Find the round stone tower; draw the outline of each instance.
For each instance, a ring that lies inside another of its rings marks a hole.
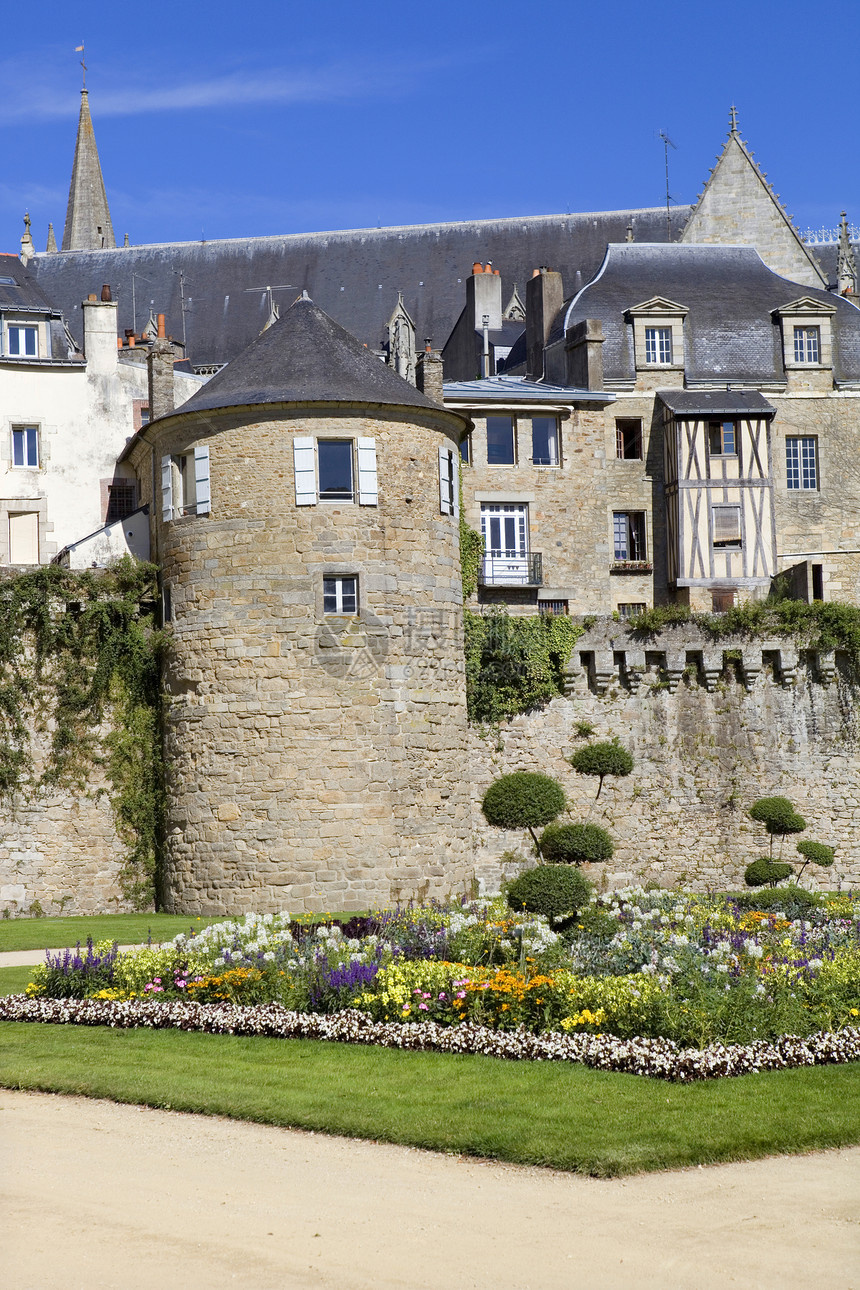
[[[145,496],[150,494],[155,558],[160,563],[170,650],[166,673],[167,828],[163,899],[166,908],[189,913],[346,909],[463,891],[472,877],[458,516],[458,442],[465,423],[413,388],[304,297],[183,407],[146,427],[131,452]]]

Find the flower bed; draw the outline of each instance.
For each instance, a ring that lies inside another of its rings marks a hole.
[[[823,900],[796,888],[767,893],[757,909],[750,900],[631,888],[600,898],[560,933],[539,917],[513,912],[500,900],[443,908],[389,909],[343,924],[293,921],[284,913],[223,922],[163,945],[123,954],[107,943],[48,957],[22,998],[0,1003],[0,1017],[114,1025],[170,1025],[206,1029],[239,1033],[306,1034],[362,1042],[579,1062],[682,1079],[860,1057],[860,902],[849,896]]]

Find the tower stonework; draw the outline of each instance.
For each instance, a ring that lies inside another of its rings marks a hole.
[[[85,87],[81,92],[81,105],[75,151],[61,251],[114,249],[116,245],[88,102],[88,92]]]
[[[468,741],[464,679],[459,531],[453,496],[440,503],[443,464],[456,466],[463,420],[435,404],[383,365],[308,300],[301,300],[178,412],[148,426],[130,450],[145,492],[147,480],[162,481],[151,510],[170,623],[166,724],[168,815],[163,901],[167,909],[190,913],[361,908],[390,901],[444,896],[467,890],[472,870]],[[353,461],[352,495],[332,499],[328,469],[331,444],[339,461]]]

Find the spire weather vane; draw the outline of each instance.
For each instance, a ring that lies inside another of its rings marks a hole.
[[[85,48],[83,40],[80,46],[75,47],[75,52],[80,52],[82,56],[80,64],[83,70],[83,83],[82,88],[86,90],[86,77],[87,67],[85,61]]]

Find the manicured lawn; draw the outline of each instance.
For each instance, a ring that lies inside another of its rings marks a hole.
[[[199,929],[210,923],[223,921],[223,916],[198,918],[188,915],[175,915],[149,912],[140,914],[119,914],[0,920],[0,952],[6,951],[73,947],[79,940],[84,944],[89,934],[96,940],[115,940],[124,945],[146,943],[151,931],[153,941],[166,941],[191,928]]]
[[[33,967],[25,966],[16,966],[0,968],[0,995],[18,994],[23,993],[32,976]]]
[[[860,1065],[810,1068],[679,1086],[633,1076],[591,1071],[575,1065],[507,1062],[491,1058],[394,1051],[329,1043],[215,1036],[174,1031],[131,1031],[24,1023],[0,1023],[0,1086],[72,1093],[484,1156],[604,1176],[840,1146],[860,1142]]]

